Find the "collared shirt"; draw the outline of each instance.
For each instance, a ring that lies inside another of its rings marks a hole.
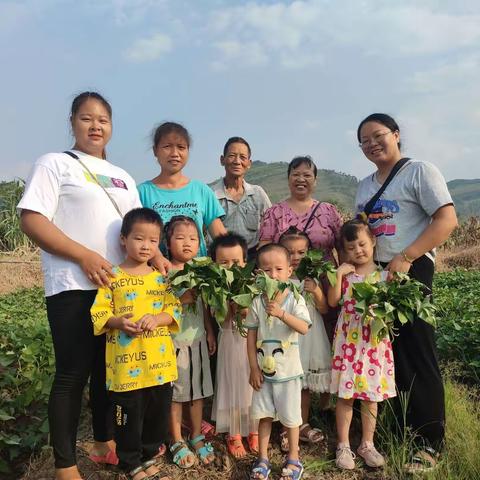
[[[223,220],[225,227],[228,231],[232,231],[241,235],[246,239],[249,249],[256,246],[259,240],[259,230],[261,219],[264,212],[272,205],[264,189],[257,185],[252,185],[243,180],[244,194],[238,202],[232,199],[226,191],[223,177],[214,184],[211,187],[225,212],[225,216]]]

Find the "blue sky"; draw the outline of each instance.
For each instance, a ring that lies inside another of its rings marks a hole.
[[[477,0],[455,1],[323,0],[238,2],[234,1],[196,0],[0,0],[0,78],[1,130],[0,180],[26,176],[33,161],[44,152],[64,150],[72,145],[67,117],[73,95],[87,89],[98,90],[110,100],[114,111],[114,134],[108,148],[109,160],[127,169],[138,182],[155,176],[158,168],[151,153],[149,136],[154,125],[165,120],[179,121],[188,128],[194,139],[186,174],[208,182],[222,173],[218,158],[228,136],[244,136],[252,146],[254,159],[266,161],[288,161],[297,154],[311,154],[319,167],[333,169],[362,177],[373,170],[357,146],[355,131],[360,120],[373,111],[389,112],[399,121],[406,155],[435,163],[448,179],[480,177],[480,4]]]

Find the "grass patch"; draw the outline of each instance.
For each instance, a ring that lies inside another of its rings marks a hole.
[[[423,475],[422,478],[430,480],[471,480],[480,478],[480,410],[478,406],[479,394],[478,390],[456,382],[447,375],[445,385],[446,415],[447,420],[446,431],[446,445],[437,469],[431,473]],[[413,445],[413,435],[407,435],[401,439],[397,439],[391,434],[392,416],[387,407],[379,420],[378,432],[379,444],[383,452],[387,454],[388,460],[385,469],[386,479],[410,479],[413,477],[404,473],[402,467],[414,450]]]

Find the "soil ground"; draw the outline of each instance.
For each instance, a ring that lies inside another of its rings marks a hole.
[[[0,295],[8,293],[23,288],[29,288],[35,286],[39,286],[43,284],[39,252],[37,251],[33,252],[29,251],[19,251],[11,253],[0,253]],[[460,247],[450,250],[438,249],[436,271],[446,271],[457,267],[470,269],[473,268],[477,269],[480,268],[480,245],[470,247]]]
[[[352,472],[339,472],[334,466],[335,435],[334,430],[334,418],[331,414],[328,418],[315,418],[312,424],[319,426],[327,433],[327,440],[313,447],[301,445],[301,458],[309,465],[303,478],[312,480],[318,478],[329,480],[388,480],[383,470],[373,470],[362,466],[361,462],[357,462],[360,468]],[[218,454],[216,464],[212,467],[195,467],[184,471],[172,465],[168,453],[163,466],[173,480],[215,480],[224,479],[235,480],[248,479],[250,470],[254,457],[250,455],[240,461],[236,461],[226,453],[223,437],[218,436],[212,440]],[[38,252],[16,252],[12,254],[0,254],[0,295],[24,288],[39,286],[43,283],[39,256]],[[78,464],[85,480],[125,480],[125,477],[114,468],[103,469],[88,459],[88,452],[92,444],[90,433],[88,413],[84,413],[78,437]],[[450,251],[438,250],[437,271],[445,271],[456,267],[471,268],[480,268],[480,246],[466,248],[458,248]],[[23,469],[22,480],[50,480],[54,478],[53,456],[49,447],[45,447],[42,452],[31,459]],[[271,454],[274,477],[279,476],[284,457],[278,448],[278,433],[273,435]],[[358,444],[358,439],[352,442],[352,447]],[[354,430],[359,431],[358,425]]]

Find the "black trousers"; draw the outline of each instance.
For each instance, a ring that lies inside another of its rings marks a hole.
[[[105,386],[105,335],[94,337],[90,309],[96,294],[96,290],[83,291],[75,290],[60,293],[46,298],[47,312],[54,346],[56,370],[50,395],[48,409],[51,443],[53,447],[56,468],[67,468],[76,464],[76,443],[77,431],[80,415],[83,390],[90,376],[90,404],[92,412],[92,421],[94,440],[104,442],[113,439],[113,422],[109,414],[109,402]]]
[[[110,397],[113,402],[115,430],[116,452],[120,461],[119,465],[122,470],[128,472],[140,466],[144,461],[152,459],[159,451],[160,446],[168,440],[168,431],[172,394],[172,387],[171,382],[163,385],[124,392],[110,392]]]
[[[417,318],[413,323],[408,323],[403,326],[397,325],[399,334],[392,343],[395,365],[395,375],[397,390],[408,397],[406,413],[406,425],[414,431],[418,437],[418,446],[427,445],[439,451],[443,446],[445,433],[445,403],[443,382],[438,363],[433,327]],[[431,293],[434,269],[434,264],[428,257],[422,256],[413,263],[409,273],[411,277],[423,283],[427,287],[426,292]],[[396,417],[398,426],[403,427],[405,413],[399,396],[394,401]]]

